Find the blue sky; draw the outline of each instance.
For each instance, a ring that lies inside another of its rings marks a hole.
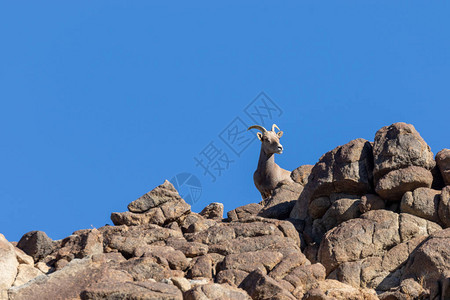
[[[54,240],[66,237],[76,230],[112,224],[109,218],[111,212],[126,210],[126,205],[164,181],[184,171],[198,177],[202,186],[201,198],[191,207],[197,213],[210,202],[223,202],[226,210],[261,200],[252,179],[259,155],[259,142],[255,140],[238,157],[218,136],[237,117],[245,123],[252,122],[244,110],[262,91],[283,111],[272,116],[274,121],[285,133],[281,140],[286,152],[275,158],[280,166],[290,170],[304,164],[314,164],[322,154],[355,138],[373,139],[378,128],[400,121],[414,124],[435,153],[450,145],[449,115],[450,107],[450,23],[448,2],[396,2],[378,1],[302,2],[286,1],[277,5],[270,1],[183,2],[165,1],[74,1],[34,2],[25,3],[9,2],[0,4],[1,65],[0,70],[0,160],[0,232],[13,242],[30,230],[43,230]],[[194,161],[211,142],[233,161],[213,182]]]

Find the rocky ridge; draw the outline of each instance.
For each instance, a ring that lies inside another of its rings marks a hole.
[[[171,183],[167,181],[128,205],[128,211],[110,214],[114,226],[80,230],[61,240],[51,240],[44,232],[34,231],[25,234],[18,243],[8,241],[0,233],[0,299],[283,299],[450,299],[450,149],[441,150],[434,158],[429,147],[411,124],[396,123],[378,130],[373,143],[363,139],[353,140],[324,154],[315,165],[300,166],[290,174],[294,182],[278,186],[270,199],[242,206],[228,212],[225,219],[222,203],[211,203],[199,213],[192,212],[189,205],[182,199]]]

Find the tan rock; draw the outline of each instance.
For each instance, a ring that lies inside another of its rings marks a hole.
[[[0,292],[5,290],[12,286],[16,277],[19,264],[16,258],[16,253],[12,244],[7,241],[3,234],[0,234],[0,268],[1,272],[0,273]]]
[[[228,212],[227,215],[229,221],[236,221],[240,219],[244,219],[250,216],[254,216],[258,214],[263,207],[261,204],[256,203],[253,203],[238,207]]]
[[[291,178],[296,182],[304,186],[307,184],[309,175],[310,175],[313,167],[313,165],[302,165],[291,172]]]
[[[283,300],[285,299],[294,300],[295,298],[289,291],[284,288],[277,282],[272,278],[264,274],[261,270],[257,269],[248,275],[240,285],[239,287],[243,289],[254,299],[278,299]]]
[[[215,300],[249,300],[251,299],[246,292],[241,289],[225,284],[210,283],[208,284],[198,285],[193,288],[185,293],[184,294],[184,300],[204,300],[208,299]]]
[[[223,219],[224,206],[222,203],[218,203],[214,202],[209,204],[200,212],[200,216],[201,215],[208,219],[212,219],[217,220],[219,221]]]
[[[41,275],[44,275],[44,273],[31,265],[24,264],[20,264],[18,268],[18,272],[14,282],[13,286],[19,286],[26,283],[31,280]]]
[[[14,247],[14,252],[15,250],[17,261],[18,259],[19,264],[23,264],[34,265],[34,258],[28,255],[22,250],[20,248]]]

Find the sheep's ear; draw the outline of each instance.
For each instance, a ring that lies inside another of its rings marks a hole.
[[[283,131],[279,131],[277,134],[277,135],[280,139],[283,135]]]
[[[256,134],[259,140],[262,141],[263,134],[261,132],[257,132]]]

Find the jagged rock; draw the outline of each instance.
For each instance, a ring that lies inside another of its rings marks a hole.
[[[227,215],[229,221],[236,221],[241,219],[245,219],[252,216],[256,216],[261,210],[264,207],[260,204],[256,203],[252,203],[242,206],[238,207],[235,209],[228,212]]]
[[[373,194],[368,194],[363,196],[362,195],[359,205],[359,209],[361,213],[364,213],[371,210],[375,210],[384,209],[385,207],[385,201],[377,195]]]
[[[74,258],[82,258],[86,256],[91,255],[103,253],[103,235],[96,229],[90,229],[86,230],[80,230],[75,232],[70,236],[62,240],[61,247],[57,252],[57,259],[66,259],[68,262]]]
[[[218,203],[214,202],[215,203],[211,203],[204,208],[199,214],[208,219],[218,220],[218,221],[222,220],[223,216],[224,209],[224,205],[222,203]]]
[[[402,197],[407,191],[411,191],[416,189],[422,187],[430,188],[432,183],[433,179],[431,172],[426,169],[420,167],[414,166],[404,168],[400,169],[391,171],[379,179],[376,184],[375,191],[384,199],[391,201],[400,201]]]
[[[271,197],[263,201],[263,206],[264,206],[258,214],[263,217],[270,218],[281,219],[285,219],[289,217],[290,213],[303,189],[302,185],[295,182],[287,184],[281,184],[274,189]]]
[[[426,188],[418,188],[411,192],[407,192],[403,195],[400,207],[400,211],[405,213],[409,213],[416,216],[438,223],[440,220],[438,214],[438,210],[440,198],[440,192],[432,189]]]
[[[38,276],[45,274],[38,269],[30,265],[24,264],[20,264],[18,267],[18,271],[13,286],[19,286],[26,283],[31,280],[37,277]]]
[[[7,241],[3,234],[0,234],[0,271],[1,269],[0,276],[0,296],[2,295],[3,291],[9,288],[14,282],[19,264],[16,258],[15,250],[13,245]]]
[[[115,225],[125,225],[132,226],[150,224],[165,225],[178,219],[182,216],[190,212],[190,205],[183,200],[171,183],[166,180],[163,184],[129,204],[127,208],[131,211],[120,213],[111,213],[111,219]]]
[[[449,277],[450,263],[450,246],[450,227],[433,233],[417,248],[412,253],[405,267],[402,278],[403,279],[413,278],[422,281],[425,288],[430,290],[430,299],[433,299],[441,293],[439,285],[445,278]]]
[[[436,162],[442,175],[444,182],[446,185],[450,185],[450,149],[443,149],[436,154]]]
[[[373,148],[374,159],[375,163],[373,173],[376,182],[383,176],[391,171],[406,168],[412,166],[424,168],[430,170],[436,165],[430,148],[416,130],[413,125],[400,122],[382,128],[376,132]]]
[[[208,299],[215,300],[249,300],[251,299],[246,292],[241,289],[225,284],[209,283],[211,284],[199,285],[184,293],[184,300],[204,300]]]
[[[373,191],[372,183],[373,161],[372,147],[371,143],[363,139],[355,139],[346,144],[324,154],[319,160],[313,168],[304,189],[290,214],[291,218],[306,220],[308,207],[310,202],[315,199],[324,196],[328,196],[333,193],[349,193],[359,195],[369,194]]]
[[[240,285],[239,287],[243,289],[254,299],[278,299],[282,300],[287,299],[295,299],[291,293],[280,285],[279,283],[272,278],[264,274],[261,270],[257,269],[248,275]]]
[[[33,257],[34,261],[36,262],[43,258],[47,255],[51,253],[54,248],[53,242],[44,232],[40,231],[32,231],[23,235],[19,242],[18,241],[17,247],[24,251],[27,254]]]
[[[309,175],[311,174],[311,171],[313,167],[313,165],[302,165],[291,172],[291,177],[293,180],[293,181],[298,183],[304,186],[307,184]]]
[[[139,213],[143,213],[149,210],[149,209],[157,207],[167,202],[177,202],[181,201],[181,197],[179,195],[177,191],[171,183],[166,179],[163,184],[155,188],[151,191],[145,194],[133,202],[129,203],[128,208],[130,212]]]
[[[441,194],[441,200],[439,204],[438,214],[441,221],[445,228],[450,227],[450,185],[442,189]]]
[[[177,219],[183,215],[190,212],[190,206],[182,200],[174,203],[172,202],[164,202],[161,206],[153,208],[144,213],[135,213],[131,212],[115,213],[115,212],[111,214],[111,219],[114,225],[123,225],[132,226],[150,224],[164,225]]]
[[[151,282],[147,281],[143,282],[135,281],[137,282],[106,282],[94,283],[84,290],[81,295],[81,299],[86,300],[115,299],[130,299],[149,300],[153,299],[170,300],[182,300],[183,298],[181,291],[173,285],[157,282]]]
[[[219,283],[226,283],[233,286],[238,287],[242,282],[248,275],[249,274],[248,272],[237,269],[226,269],[218,272],[216,277],[216,281]]]

